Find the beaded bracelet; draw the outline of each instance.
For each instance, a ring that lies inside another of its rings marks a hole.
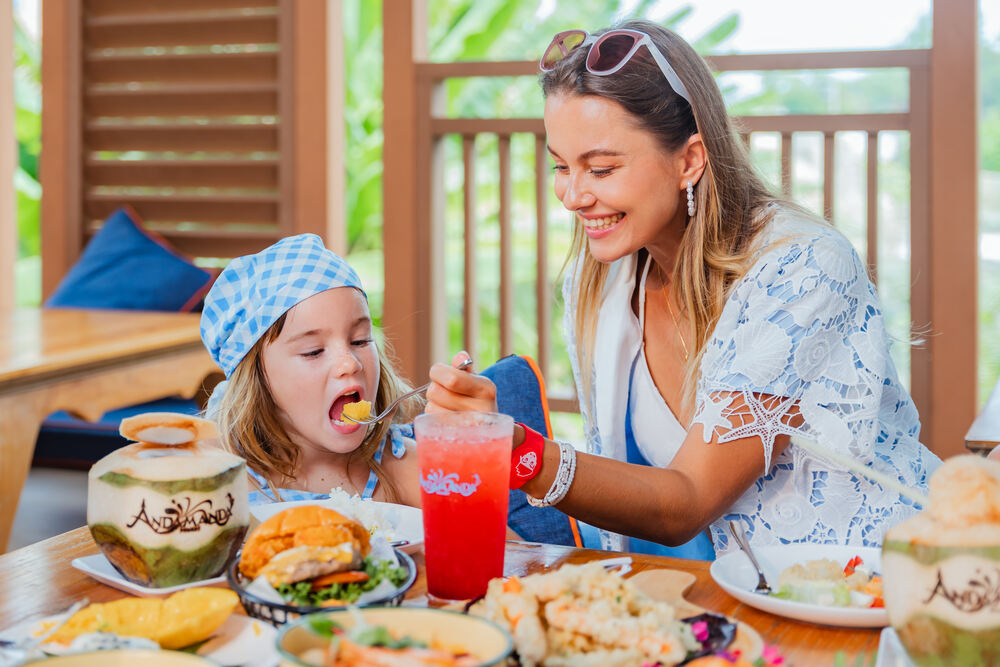
[[[560,459],[556,475],[547,493],[539,500],[526,493],[527,502],[534,507],[549,507],[561,502],[567,494],[574,479],[576,466],[576,449],[570,444],[566,442],[558,442],[560,449]]]

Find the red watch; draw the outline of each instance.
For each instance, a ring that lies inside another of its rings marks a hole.
[[[525,435],[524,442],[512,450],[510,470],[510,489],[517,489],[534,477],[540,472],[545,441],[542,435],[521,423],[517,424],[523,428]]]

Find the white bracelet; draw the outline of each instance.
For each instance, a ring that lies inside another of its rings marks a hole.
[[[576,449],[570,444],[566,442],[558,442],[560,449],[560,455],[559,466],[551,486],[545,496],[537,499],[526,493],[527,502],[534,507],[549,507],[561,502],[567,494],[574,479],[576,466]]]

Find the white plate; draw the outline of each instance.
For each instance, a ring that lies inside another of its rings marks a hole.
[[[71,563],[72,567],[79,570],[105,584],[128,593],[142,597],[164,597],[183,589],[199,586],[207,586],[226,583],[225,574],[217,577],[164,588],[153,588],[134,583],[124,578],[113,566],[101,552],[90,556],[73,559]]]
[[[716,583],[732,596],[753,607],[774,614],[798,620],[841,627],[883,627],[888,625],[888,618],[884,608],[835,607],[791,601],[753,592],[758,578],[749,558],[739,549],[719,558],[710,565],[710,573]],[[808,544],[791,544],[759,547],[752,549],[769,583],[774,587],[779,575],[784,569],[796,563],[801,564],[811,560],[826,558],[845,564],[854,556],[860,556],[866,566],[881,573],[881,552],[879,548],[836,545]]]
[[[406,553],[411,555],[422,548],[423,540],[423,532],[422,511],[418,508],[397,504],[375,501],[363,501],[372,503],[390,525],[386,527],[382,527],[390,541],[402,540],[406,543],[396,547]],[[317,505],[344,512],[337,502],[326,499],[270,503],[250,506],[250,512],[257,521],[263,521],[283,510],[298,506]]]
[[[243,665],[247,667],[275,667],[281,661],[275,647],[277,630],[266,622],[248,617],[239,613],[233,613],[229,617],[210,639],[200,646],[196,653],[225,667]],[[35,636],[61,619],[59,615],[54,615],[42,619],[21,623],[0,633],[0,639],[12,641],[17,641],[27,636]],[[68,653],[68,648],[60,644],[47,643],[42,645],[42,650],[49,655],[62,655]]]

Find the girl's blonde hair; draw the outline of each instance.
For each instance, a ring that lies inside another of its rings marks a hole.
[[[629,21],[617,27],[646,32],[677,72],[691,98],[690,104],[672,89],[646,48],[641,48],[620,71],[608,76],[592,75],[585,66],[588,47],[577,48],[540,78],[545,96],[562,94],[599,96],[618,103],[633,116],[639,126],[652,134],[667,153],[679,150],[693,134],[699,133],[707,155],[706,167],[695,189],[695,211],[683,234],[670,284],[671,293],[687,316],[687,328],[681,333],[693,348],[684,368],[684,412],[693,407],[698,369],[705,345],[722,311],[732,285],[750,269],[758,236],[774,215],[768,205],[776,200],[751,164],[747,150],[731,121],[711,70],[694,49],[675,33],[649,21]],[[575,328],[585,405],[590,405],[595,329],[609,267],[590,256],[582,226],[575,224],[573,243],[567,263],[576,269]]]
[[[282,425],[278,408],[271,394],[264,370],[262,355],[264,346],[275,341],[280,334],[286,318],[286,312],[261,337],[237,366],[229,378],[225,393],[220,402],[218,416],[220,439],[225,449],[244,458],[248,466],[263,476],[274,494],[280,500],[278,488],[286,480],[295,480],[300,455],[299,446],[294,443]],[[388,433],[390,425],[388,419],[372,427],[350,458],[360,457],[375,474],[389,502],[397,502],[399,498],[398,488],[374,457],[375,451]],[[411,388],[395,371],[395,362],[387,343],[381,345],[375,342],[381,371],[372,410],[375,414]],[[393,422],[409,422],[422,408],[422,399],[415,397],[403,402],[395,412]]]

